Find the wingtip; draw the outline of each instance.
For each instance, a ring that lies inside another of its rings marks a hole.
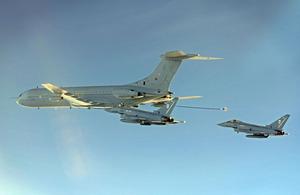
[[[189,96],[185,97],[180,97],[177,99],[181,100],[186,99],[198,98],[202,98],[204,96]]]
[[[50,84],[51,83],[42,83],[41,85],[45,87],[46,86]]]
[[[207,57],[208,59],[213,60],[220,60],[225,58],[221,58],[211,57]]]

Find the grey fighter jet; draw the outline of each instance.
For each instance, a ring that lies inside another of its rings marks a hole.
[[[290,116],[289,114],[284,115],[284,116],[270,124],[265,126],[263,126],[247,123],[237,120],[234,119],[226,122],[220,123],[217,125],[224,127],[230,127],[234,129],[237,133],[241,132],[246,133],[251,135],[246,135],[246,137],[251,138],[267,138],[271,135],[272,136],[276,136],[289,135],[283,131],[283,128],[285,124]]]
[[[124,85],[102,86],[62,87],[60,88],[49,83],[41,84],[46,88],[41,88],[31,89],[24,92],[18,97],[17,103],[22,106],[32,108],[46,108],[53,107],[51,108],[66,107],[89,108],[106,108],[115,107],[122,105],[136,107],[142,104],[152,103],[154,106],[163,107],[165,102],[167,102],[173,99],[171,96],[172,92],[169,91],[170,85],[182,61],[187,59],[204,60],[213,60],[221,58],[202,57],[198,54],[187,54],[181,51],[176,51],[172,52],[168,52],[160,56],[162,60],[152,74],[145,78],[129,84]]]
[[[107,108],[105,109],[107,112],[120,114],[121,116],[120,122],[130,123],[134,123],[142,125],[165,125],[170,124],[185,123],[185,121],[176,121],[172,118],[171,114],[179,98],[174,98],[174,99],[170,101],[164,106],[160,108],[160,109],[153,112],[148,111],[135,108],[131,107],[119,107]]]

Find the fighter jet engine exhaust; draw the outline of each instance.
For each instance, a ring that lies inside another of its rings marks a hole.
[[[172,122],[175,120],[171,117],[167,117],[163,116],[161,119],[162,122]]]

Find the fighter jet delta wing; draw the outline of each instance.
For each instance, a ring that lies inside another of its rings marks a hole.
[[[41,85],[43,86],[52,93],[54,93],[60,95],[62,100],[64,99],[70,102],[71,105],[76,106],[88,107],[95,106],[99,105],[99,103],[91,101],[86,100],[77,96],[76,95],[69,92],[65,90],[55,86],[49,83],[46,83]]]

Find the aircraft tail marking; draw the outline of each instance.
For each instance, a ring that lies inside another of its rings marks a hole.
[[[285,124],[290,116],[291,115],[287,114],[285,115],[279,119],[275,121],[269,125],[266,125],[271,128],[276,129],[282,130]]]
[[[159,109],[160,110],[155,111],[156,113],[166,116],[170,116],[172,112],[175,107],[176,104],[179,99],[180,98],[175,97],[177,98],[175,98],[167,103],[165,103],[167,104]]]
[[[184,60],[189,59],[204,60],[208,60],[223,59],[221,58],[202,57],[198,54],[185,54],[184,52],[180,51],[175,51],[171,52],[168,52],[160,56],[161,60],[161,61],[152,74],[145,78],[136,82],[130,84],[159,90],[160,91],[169,91],[169,88],[172,81],[183,59]]]

